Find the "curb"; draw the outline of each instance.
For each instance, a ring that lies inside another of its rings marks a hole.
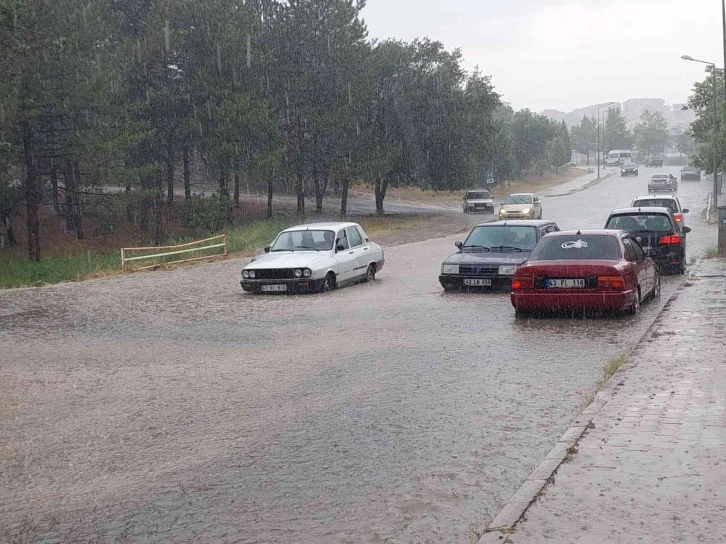
[[[547,195],[543,195],[543,198],[555,198],[567,196],[570,196],[579,192],[584,191],[597,185],[609,178],[615,175],[613,172],[610,172],[600,178],[596,178],[580,187],[564,193]]]
[[[509,501],[503,507],[478,540],[476,544],[505,544],[514,542],[509,538],[516,526],[550,483],[554,483],[554,476],[561,465],[570,454],[575,454],[577,445],[592,425],[595,417],[616,393],[623,379],[638,363],[633,361],[633,356],[644,343],[652,338],[656,330],[660,327],[663,316],[677,299],[687,280],[685,276],[676,290],[666,302],[652,323],[627,354],[628,359],[603,386],[591,404],[579,415],[546,456],[537,466]]]

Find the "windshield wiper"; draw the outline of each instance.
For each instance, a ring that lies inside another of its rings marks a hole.
[[[320,250],[314,247],[306,246],[295,246],[295,249],[300,249],[313,250],[319,252]]]
[[[461,247],[463,248],[461,249],[466,249],[471,248],[480,249],[488,251],[491,251],[491,248],[489,247],[478,245],[466,245]]]
[[[508,250],[517,251],[522,252],[523,250],[521,248],[512,246],[496,246],[490,249],[497,249],[501,251]]]

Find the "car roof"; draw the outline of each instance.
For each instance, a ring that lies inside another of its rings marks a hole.
[[[590,229],[588,230],[574,230],[560,231],[546,234],[546,237],[561,236],[569,236],[592,235],[607,235],[620,237],[624,232],[620,230],[612,229]]]
[[[554,224],[554,221],[550,220],[503,220],[497,221],[488,222],[477,225],[477,227],[500,226],[506,225],[507,226],[523,226],[538,227],[546,225]]]
[[[670,215],[672,212],[670,208],[660,207],[629,207],[627,208],[623,208],[612,210],[610,216],[617,215],[635,214],[644,212],[649,213],[660,213]]]
[[[651,176],[651,178],[660,177],[670,177],[671,174],[667,173],[656,173]]]
[[[700,169],[696,168],[698,167],[687,165],[682,168],[683,169],[691,169],[700,171]]]
[[[664,193],[660,193],[656,195],[638,196],[633,198],[633,202],[640,200],[660,200],[667,199],[678,200],[677,195],[673,194]]]
[[[338,229],[356,226],[360,226],[356,223],[348,222],[322,222],[316,223],[307,224],[291,227],[282,231],[283,232],[299,231],[310,230],[338,230]]]

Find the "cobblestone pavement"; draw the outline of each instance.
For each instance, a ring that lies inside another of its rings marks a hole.
[[[726,543],[726,364],[726,262],[710,261],[685,285],[669,308],[661,315],[650,338],[633,352],[633,368],[617,376],[612,398],[594,419],[594,426],[579,443],[578,452],[563,464],[555,476],[554,482],[526,513],[524,521],[506,541],[521,544],[552,542],[560,544],[642,542],[646,543],[695,542]]]

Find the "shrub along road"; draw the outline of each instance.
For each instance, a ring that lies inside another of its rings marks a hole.
[[[375,284],[353,287],[319,297],[255,297],[243,294],[237,284],[243,260],[231,260],[168,271],[0,293],[0,426],[0,541],[103,540],[281,542],[415,541],[466,542],[491,519],[568,426],[609,360],[633,346],[682,279],[666,278],[662,301],[645,304],[639,318],[515,320],[506,294],[444,295],[437,281],[440,263],[453,249],[454,236],[388,248],[386,267]],[[611,208],[628,204],[632,196],[645,192],[646,176],[633,179],[614,177],[577,194],[544,200],[544,216],[556,219],[563,228],[602,226]],[[712,245],[716,233],[699,222],[708,183],[681,184],[694,252]]]

